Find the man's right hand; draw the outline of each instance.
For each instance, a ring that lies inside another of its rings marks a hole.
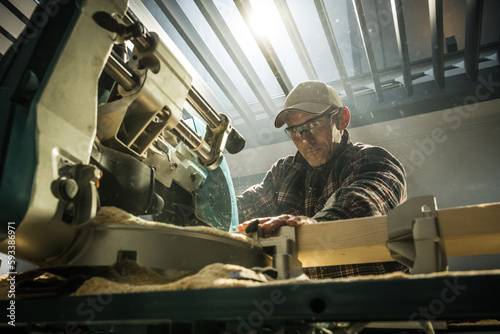
[[[300,225],[316,223],[314,219],[304,216],[282,215],[279,216],[271,217],[255,218],[259,220],[259,224],[263,230],[271,232],[276,230],[282,226],[286,225],[291,226],[300,226]],[[244,222],[238,225],[238,230],[243,231],[256,219],[252,219]]]

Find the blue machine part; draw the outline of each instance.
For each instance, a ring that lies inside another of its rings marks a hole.
[[[239,223],[238,216],[238,211],[236,197],[232,180],[229,169],[227,163],[225,159],[224,158],[220,166],[220,167],[224,174],[227,184],[229,195],[231,202],[231,223],[230,227],[229,232],[232,232],[237,231],[237,227]]]
[[[237,231],[238,221],[238,214],[236,197],[229,169],[224,157],[219,167],[214,170],[207,170],[207,177],[200,192],[196,198],[196,207],[197,214],[201,214],[210,224],[219,229],[231,232]],[[196,118],[192,117],[193,125],[196,132],[204,136],[206,131],[205,124]]]

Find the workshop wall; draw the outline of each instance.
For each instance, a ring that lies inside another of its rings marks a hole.
[[[352,140],[384,147],[396,156],[406,168],[408,183],[408,197],[431,195],[436,196],[438,208],[445,208],[495,202],[500,202],[500,179],[497,174],[500,161],[500,151],[497,146],[500,141],[500,100],[495,100],[476,104],[473,104],[407,118],[355,128],[350,131]]]

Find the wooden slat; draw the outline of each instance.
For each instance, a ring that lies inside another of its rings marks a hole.
[[[298,256],[304,267],[392,261],[386,246],[387,234],[387,216],[379,216],[347,220],[328,222],[301,226],[297,228]],[[438,210],[438,218],[448,257],[488,254],[500,254],[500,203],[481,205]]]

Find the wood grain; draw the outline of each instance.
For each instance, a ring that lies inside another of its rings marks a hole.
[[[362,263],[392,261],[389,252],[386,247],[387,233],[387,216],[382,216],[327,222],[297,227],[298,256],[304,267]],[[438,210],[438,219],[448,257],[500,253],[500,203],[480,205]]]

